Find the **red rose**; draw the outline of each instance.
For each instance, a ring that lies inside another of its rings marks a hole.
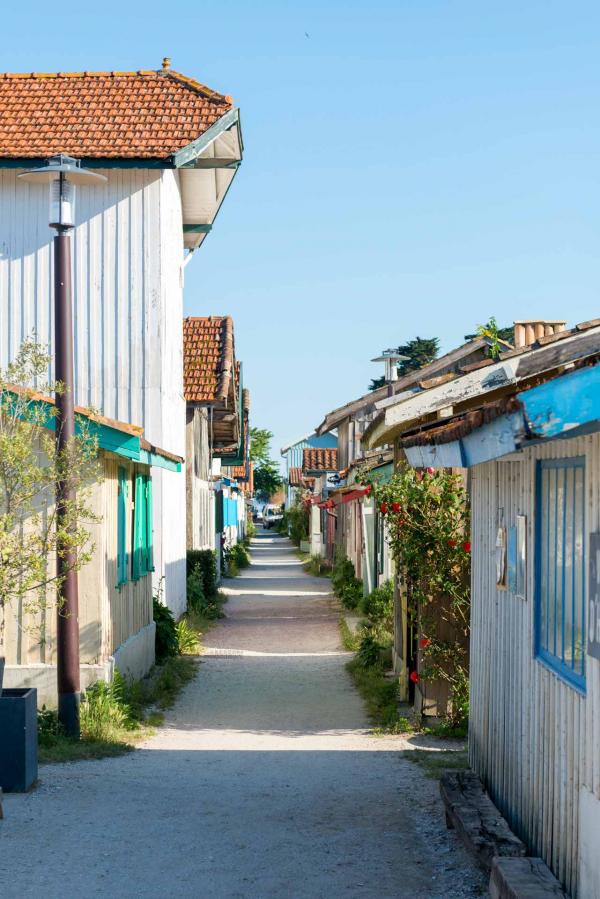
[[[380,512],[385,515],[386,514],[388,510],[388,506],[387,503],[383,502],[380,506]]]
[[[430,639],[424,637],[419,640],[419,643],[420,647],[425,648],[431,643]]]
[[[433,475],[435,473],[435,469],[431,467],[428,467],[426,470],[429,475]]]
[[[369,496],[372,491],[372,485],[368,485],[365,489],[365,494]]]
[[[471,552],[471,544],[469,541],[466,541],[462,544],[462,548],[466,554]]]
[[[453,548],[457,546],[457,541],[454,539],[450,539],[447,541],[449,546]]]
[[[416,671],[412,671],[410,675],[410,680],[415,684],[419,682],[419,676],[417,672]]]
[[[401,507],[400,503],[394,501],[391,505],[392,512],[397,513],[401,511]]]

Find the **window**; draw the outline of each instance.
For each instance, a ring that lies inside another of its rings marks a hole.
[[[538,461],[536,492],[536,582],[535,605],[535,655],[575,686],[585,690],[585,556],[584,545],[585,523],[585,457]]]
[[[150,477],[138,472],[135,476],[134,511],[132,571],[132,578],[136,580],[153,570],[152,509],[152,482]]]

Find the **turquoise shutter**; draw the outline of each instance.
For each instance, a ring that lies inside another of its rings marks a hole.
[[[147,571],[154,571],[153,548],[153,522],[152,499],[152,480],[150,475],[146,479],[146,557]]]
[[[117,524],[117,587],[127,581],[127,561],[126,538],[126,510],[127,488],[127,476],[125,468],[120,467],[118,471],[118,495]]]
[[[133,552],[132,577],[136,581],[145,572],[143,562],[145,535],[144,521],[145,513],[146,501],[144,485],[144,477],[140,474],[136,474],[135,479],[135,496],[134,519]]]

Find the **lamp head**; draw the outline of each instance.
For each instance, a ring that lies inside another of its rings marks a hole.
[[[60,154],[49,159],[46,165],[21,173],[18,177],[25,181],[33,183],[48,183],[50,192],[50,226],[62,231],[74,227],[75,221],[75,193],[76,185],[98,185],[107,181],[106,176],[95,173],[88,169],[82,168],[79,160],[65,154]]]

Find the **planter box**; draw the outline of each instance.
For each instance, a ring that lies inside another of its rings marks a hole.
[[[6,792],[26,792],[37,779],[38,773],[37,746],[37,691],[33,688],[15,689],[3,689],[0,702],[0,788]]]

